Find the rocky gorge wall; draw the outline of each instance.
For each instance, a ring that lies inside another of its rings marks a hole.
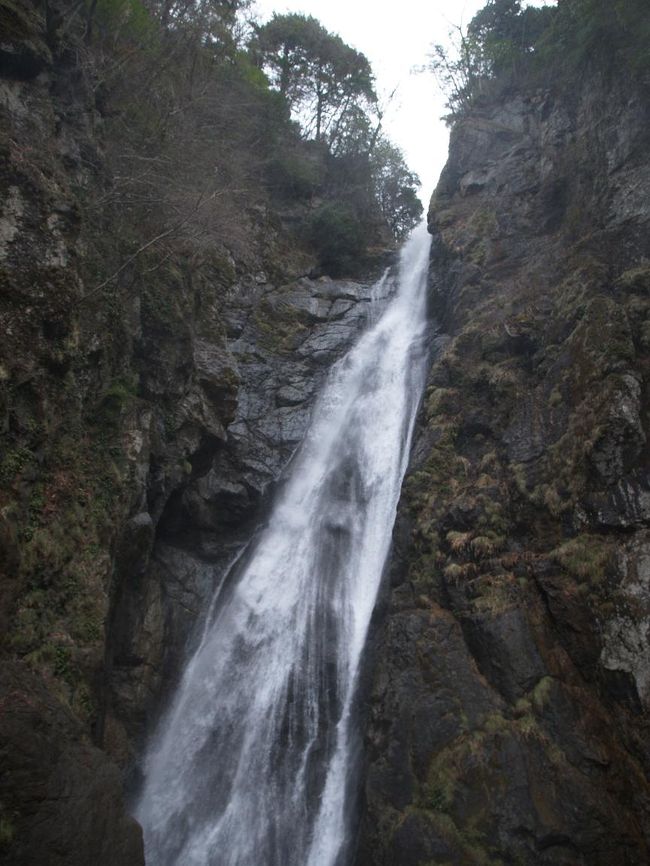
[[[0,432],[1,442],[0,489],[0,863],[132,866],[143,863],[141,831],[124,808],[123,785],[127,772],[136,785],[135,757],[178,673],[196,622],[228,565],[263,518],[266,502],[306,428],[312,398],[332,362],[344,352],[367,321],[373,277],[388,263],[379,254],[367,283],[313,276],[315,255],[283,227],[283,218],[262,195],[245,211],[229,214],[234,244],[177,231],[160,254],[146,227],[130,226],[127,212],[107,208],[120,180],[108,152],[120,150],[119,123],[102,109],[102,92],[92,77],[92,57],[45,40],[38,8],[0,2],[4,33],[0,59]],[[289,221],[300,220],[305,206],[293,204]],[[120,254],[125,235],[135,256]]]
[[[453,129],[450,157],[430,209],[433,244],[430,308],[441,329],[395,534],[395,552],[372,651],[376,664],[367,720],[367,770],[358,866],[497,864],[632,865],[648,863],[649,540],[650,490],[648,463],[649,122],[647,93],[624,80],[598,78],[572,91],[511,92],[474,108]],[[255,527],[306,426],[312,397],[329,369],[367,321],[371,282],[313,278],[314,256],[285,231],[283,217],[262,200],[237,215],[240,244],[210,244],[178,236],[163,257],[147,247],[131,261],[115,253],[126,230],[117,215],[103,216],[117,180],[107,157],[113,123],[74,52],[56,54],[22,4],[1,0],[3,14],[12,9],[0,49],[0,329],[0,654],[0,863],[132,866],[143,862],[140,828],[126,816],[121,789],[148,728],[173,685],[203,604]],[[144,234],[129,239],[137,251],[152,239]]]
[[[389,589],[373,649],[376,664],[367,724],[367,776],[357,866],[418,866],[476,864],[639,866],[648,862],[650,646],[648,420],[650,249],[650,120],[647,90],[622,76],[597,76],[561,90],[511,91],[472,107],[453,127],[448,161],[430,205],[429,224],[433,237],[430,302],[447,346],[434,361],[399,511]]]

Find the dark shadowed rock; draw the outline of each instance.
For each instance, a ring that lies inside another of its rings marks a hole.
[[[509,701],[513,702],[532,690],[536,684],[547,673],[538,651],[524,612],[516,607],[502,612],[469,616],[462,620],[463,631],[469,648],[476,660],[478,667],[496,689]]]
[[[121,775],[106,755],[90,743],[79,722],[24,665],[4,662],[0,674],[0,796],[3,832],[0,844],[0,862],[17,866],[33,866],[47,862],[48,866],[144,866],[142,835],[139,825],[124,813]]]

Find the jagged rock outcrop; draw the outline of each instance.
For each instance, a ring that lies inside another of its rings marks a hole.
[[[368,764],[358,866],[416,866],[500,863],[640,866],[649,860],[648,641],[648,357],[650,178],[647,157],[650,134],[647,91],[631,81],[597,76],[572,91],[510,92],[467,111],[452,130],[449,160],[432,201],[428,220],[433,237],[430,310],[449,340],[432,365],[411,468],[401,502],[385,622],[375,640],[376,671],[367,724]]]
[[[139,580],[133,580],[136,557],[127,555],[126,566],[131,574],[114,609],[111,669],[110,708],[107,714],[111,751],[121,762],[130,757],[128,744],[138,742],[148,729],[147,719],[173,687],[187,654],[187,644],[211,597],[259,522],[269,495],[306,431],[313,399],[331,364],[346,351],[369,317],[370,287],[356,282],[306,278],[275,288],[257,275],[233,291],[225,318],[230,330],[227,342],[239,380],[237,408],[222,445],[211,460],[175,489],[162,514],[148,567]],[[149,533],[149,515],[137,515],[126,527],[135,534]]]

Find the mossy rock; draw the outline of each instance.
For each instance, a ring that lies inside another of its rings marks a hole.
[[[600,584],[604,580],[607,568],[612,556],[614,545],[610,539],[601,536],[585,533],[567,541],[550,553],[550,558],[558,564],[568,573],[580,582],[586,582],[592,585]]]
[[[650,266],[644,265],[624,271],[620,276],[616,282],[618,288],[627,293],[633,294],[650,295]]]
[[[276,354],[287,354],[292,352],[302,341],[307,334],[307,319],[304,313],[282,300],[272,303],[264,298],[256,307],[253,314],[260,338],[260,345],[267,350]]]
[[[604,296],[597,296],[587,303],[582,317],[570,338],[569,343],[573,364],[572,376],[577,387],[582,387],[612,372],[616,372],[635,358],[633,336],[625,310],[622,305]]]

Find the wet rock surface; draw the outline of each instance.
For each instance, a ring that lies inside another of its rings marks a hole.
[[[648,639],[647,542],[648,525],[648,319],[650,277],[647,94],[629,91],[629,83],[598,79],[570,97],[548,92],[510,94],[469,111],[453,128],[449,160],[432,201],[429,222],[433,236],[430,309],[448,339],[434,360],[397,523],[385,622],[374,635],[376,669],[367,722],[367,770],[357,866],[509,863],[556,866],[641,866],[649,861]]]
[[[329,366],[348,349],[368,320],[371,297],[370,286],[347,281],[302,278],[296,282],[276,288],[265,284],[261,287],[236,338],[229,345],[241,379],[236,416],[229,427],[229,444],[214,473],[219,478],[228,477],[227,461],[233,463],[231,473],[256,496],[262,496],[270,483],[277,479],[279,472],[304,436],[313,397],[318,391]],[[236,295],[232,303],[239,303]]]
[[[132,574],[114,608],[114,634],[109,721],[112,731],[121,730],[120,742],[139,743],[176,684],[194,636],[213,595],[260,521],[277,482],[305,433],[313,401],[332,363],[349,348],[368,321],[372,301],[370,286],[348,281],[302,279],[277,288],[252,278],[233,291],[231,319],[238,323],[225,342],[237,377],[237,405],[224,437],[207,462],[199,464],[171,495],[162,514],[148,568],[139,580]],[[374,314],[381,305],[381,298],[374,300]],[[248,299],[242,308],[240,297]]]

